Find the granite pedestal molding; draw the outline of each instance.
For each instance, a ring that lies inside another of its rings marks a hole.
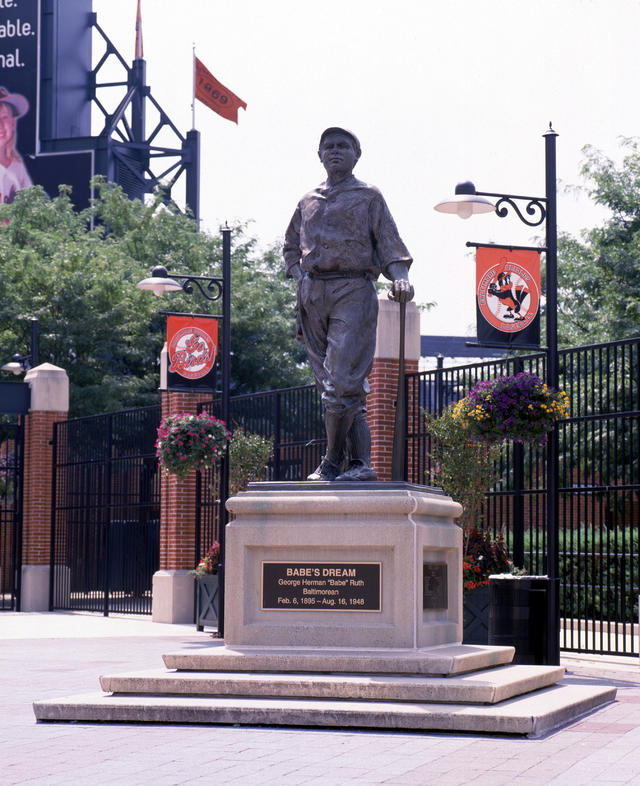
[[[233,517],[226,529],[225,643],[229,646],[364,648],[419,649],[459,642],[462,638],[461,552],[463,535],[455,520],[461,513],[461,506],[435,489],[402,483],[314,483],[253,483],[248,490],[228,499],[227,506]],[[378,611],[301,609],[283,608],[264,610],[262,606],[262,564],[268,562],[303,566],[308,563],[342,564],[379,563],[381,567],[381,603]],[[441,608],[423,609],[423,564],[446,565],[445,599]]]

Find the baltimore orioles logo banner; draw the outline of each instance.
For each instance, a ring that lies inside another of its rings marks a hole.
[[[536,250],[510,249],[489,246],[476,248],[476,285],[477,335],[478,343],[506,345],[515,348],[519,345],[530,347],[540,345],[540,252]]]
[[[199,389],[215,390],[215,362],[218,350],[218,323],[216,317],[172,314],[167,316],[167,349],[168,357],[167,390]]]

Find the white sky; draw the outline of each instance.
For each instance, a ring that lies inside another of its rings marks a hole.
[[[558,134],[559,228],[576,234],[603,216],[585,200],[563,191],[563,186],[579,184],[583,145],[592,144],[616,160],[621,157],[618,137],[640,135],[639,60],[640,0],[324,0],[320,4],[293,0],[141,0],[147,79],[153,95],[183,133],[191,128],[192,48],[213,74],[248,104],[235,126],[198,102],[195,123],[202,136],[201,209],[203,227],[214,233],[225,220],[253,220],[251,230],[265,246],[281,238],[300,196],[325,178],[316,154],[320,131],[333,124],[351,128],[361,139],[363,153],[355,175],[381,188],[414,260],[411,274],[418,302],[436,300],[437,307],[422,317],[422,333],[475,334],[474,263],[465,241],[530,244],[536,234],[513,217],[478,216],[467,221],[434,212],[433,205],[451,194],[457,181],[472,179],[478,190],[544,196],[544,132],[551,121]],[[134,54],[136,0],[92,0],[101,25],[128,62]]]

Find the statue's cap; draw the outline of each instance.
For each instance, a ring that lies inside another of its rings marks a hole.
[[[361,148],[359,140],[355,134],[351,131],[345,128],[339,127],[329,127],[323,131],[320,138],[319,147],[320,149],[322,146],[322,144],[326,136],[332,133],[341,133],[348,136],[353,140],[356,150],[358,157],[361,153]]]

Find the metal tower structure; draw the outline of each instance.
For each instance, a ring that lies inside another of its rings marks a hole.
[[[136,57],[129,66],[100,24],[89,0],[43,0],[42,14],[43,50],[41,80],[40,155],[56,158],[55,154],[92,153],[93,173],[102,175],[109,181],[120,185],[130,198],[139,199],[161,187],[167,202],[173,198],[172,193],[177,181],[184,175],[186,206],[195,219],[199,221],[200,134],[195,129],[182,134],[153,96],[146,82],[146,60]],[[102,119],[101,128],[92,134],[87,108],[95,107]],[[91,66],[92,39],[96,39],[102,51],[95,65]],[[76,89],[76,102],[64,101]],[[77,43],[80,39],[85,40],[79,52]],[[85,87],[78,99],[78,86]],[[72,41],[70,35],[70,30],[76,30]]]

